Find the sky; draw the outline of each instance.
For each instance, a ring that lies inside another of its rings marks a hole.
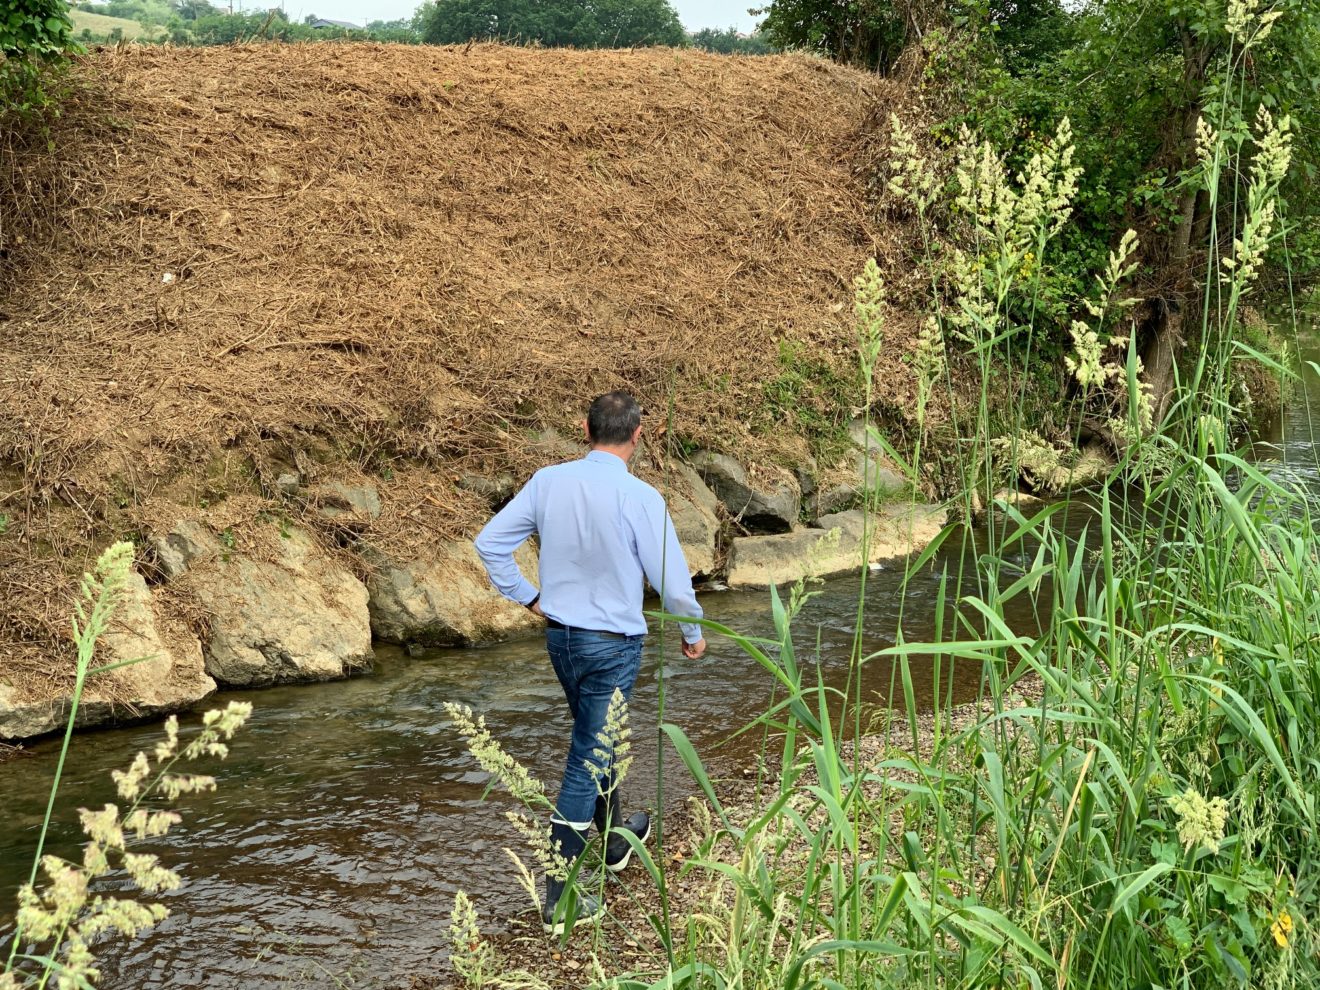
[[[374,20],[391,20],[411,17],[421,0],[284,0],[284,8],[292,20],[300,20],[307,14],[362,24]],[[671,0],[685,29],[696,30],[707,27],[720,28],[735,27],[744,32],[751,32],[757,20],[746,12],[753,4],[753,0]],[[271,4],[270,0],[242,0],[242,7],[267,9]],[[227,4],[227,0],[212,0],[216,5]],[[235,0],[234,9],[239,10],[240,0]]]

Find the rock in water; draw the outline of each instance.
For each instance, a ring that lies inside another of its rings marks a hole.
[[[864,537],[868,548],[867,563],[904,557],[925,547],[941,531],[947,515],[939,506],[901,504],[886,506],[872,514],[869,520],[861,510],[852,510],[823,517],[818,521],[822,528],[800,529],[787,533],[734,539],[730,554],[727,585],[734,589],[760,589],[773,585],[790,585],[805,575],[827,577],[859,571],[862,566]]]
[[[82,727],[102,725],[118,720],[151,717],[185,708],[216,690],[216,682],[206,673],[200,641],[176,618],[170,617],[161,607],[141,575],[133,571],[122,589],[108,629],[99,641],[94,666],[103,666],[131,660],[140,661],[88,679],[76,723]],[[72,697],[66,692],[36,696],[26,695],[14,688],[0,684],[0,738],[23,739],[60,730],[66,722]]]
[[[257,560],[226,548],[199,523],[183,523],[163,540],[187,560],[179,579],[211,613],[211,633],[204,647],[207,673],[225,686],[252,686],[339,678],[369,666],[372,656],[367,588],[348,570],[334,561],[302,530],[294,529],[281,539],[273,560]]]
[[[506,600],[493,589],[471,541],[451,540],[434,545],[413,559],[398,559],[377,551],[366,551],[363,556],[375,569],[369,580],[371,627],[377,637],[386,642],[432,646],[477,645],[503,641],[538,632],[544,624],[523,606]],[[536,550],[528,543],[514,555],[525,575],[535,584],[538,576]]]

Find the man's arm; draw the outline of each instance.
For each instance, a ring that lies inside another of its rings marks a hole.
[[[654,499],[647,499],[637,519],[630,520],[640,562],[647,580],[661,595],[665,610],[673,615],[697,619],[704,617],[694,592],[686,561],[674,527],[662,497],[656,492]],[[689,646],[704,640],[701,626],[690,623],[680,623],[684,641]]]
[[[503,596],[524,606],[531,605],[538,596],[538,591],[522,574],[513,555],[520,545],[536,531],[535,506],[535,488],[538,479],[535,475],[512,500],[491,519],[475,540],[474,546],[482,560],[492,584]]]

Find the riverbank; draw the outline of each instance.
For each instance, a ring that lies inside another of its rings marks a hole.
[[[1104,472],[1106,458],[1074,451],[1057,367],[995,377],[984,394],[972,359],[950,354],[948,390],[923,396],[914,363],[928,277],[912,264],[913,219],[884,196],[891,112],[919,109],[920,92],[811,57],[731,59],[691,51],[257,45],[204,49],[126,49],[85,57],[51,140],[0,150],[0,186],[51,193],[0,198],[0,316],[7,338],[0,371],[0,739],[32,738],[62,725],[74,667],[68,625],[80,577],[110,542],[132,541],[138,569],[103,658],[153,660],[92,679],[80,714],[83,726],[154,717],[189,706],[217,689],[344,678],[369,667],[376,643],[415,647],[489,644],[536,632],[528,615],[492,595],[469,543],[479,526],[539,467],[582,454],[577,421],[592,394],[625,386],[649,409],[643,453],[633,470],[666,493],[694,576],[715,586],[754,588],[853,569],[863,545],[862,503],[876,508],[871,561],[900,559],[927,544],[946,519],[938,501],[960,496],[961,404],[1049,411],[1026,484],[1048,494]],[[866,384],[858,376],[853,278],[873,258],[896,280]],[[904,451],[924,429],[928,462],[898,469],[864,435],[865,413]],[[974,493],[963,514],[974,519],[984,507]]]
[[[871,212],[866,165],[879,108],[897,105],[903,93],[873,76],[805,57],[733,60],[693,52],[261,45],[189,50],[133,48],[87,56],[52,136],[55,148],[7,146],[0,167],[7,188],[52,190],[49,197],[4,199],[1,315],[8,343],[0,360],[0,738],[29,738],[60,726],[73,671],[68,622],[80,576],[111,541],[129,538],[137,547],[137,576],[103,653],[109,662],[151,655],[152,662],[92,679],[81,724],[160,716],[223,688],[346,677],[370,664],[374,642],[429,646],[491,643],[533,632],[526,615],[492,596],[468,543],[481,523],[538,467],[580,454],[576,422],[592,394],[626,386],[651,410],[639,474],[667,493],[695,575],[742,588],[851,568],[859,543],[856,505],[910,484],[887,465],[875,464],[868,494],[849,429],[860,395],[853,363],[852,276],[893,234]],[[911,403],[908,334],[896,317],[875,397],[897,411]],[[938,529],[938,514],[891,510],[873,542],[879,555],[902,555]],[[813,525],[825,518],[839,542],[823,546]]]
[[[697,794],[663,819],[664,845],[649,847],[665,878],[665,896],[636,860],[626,873],[606,878],[607,917],[597,925],[581,925],[565,943],[547,937],[532,906],[512,917],[492,919],[477,902],[478,915],[496,930],[468,948],[459,969],[481,958],[485,975],[493,981],[527,979],[524,985],[558,990],[664,971],[666,949],[654,926],[657,920],[668,916],[671,938],[682,925],[678,920],[698,914],[715,919],[730,915],[730,936],[737,933],[736,910],[755,911],[755,895],[738,883],[756,885],[758,865],[748,863],[741,843],[732,841],[727,828],[744,830],[781,796],[774,753],[764,753],[752,760],[708,762],[716,804]],[[851,742],[841,745],[841,760],[872,781],[863,788],[868,806],[887,808],[891,844],[884,852],[889,868],[903,870],[901,848],[906,828],[903,795],[922,782],[915,770],[894,769],[894,763],[928,764],[948,741],[985,723],[987,715],[1039,702],[1042,686],[1038,677],[1028,674],[995,701],[988,696],[935,713],[924,711],[912,725],[899,712],[874,713],[884,728],[866,733],[858,746]],[[809,839],[783,819],[762,845],[772,872],[806,861],[812,851]],[[411,990],[473,986],[448,963],[437,972],[420,972],[406,986]],[[809,769],[796,784],[801,790],[820,783]],[[818,805],[813,818],[826,819],[827,811]],[[798,915],[790,909],[786,923]],[[921,842],[932,838],[922,830]]]

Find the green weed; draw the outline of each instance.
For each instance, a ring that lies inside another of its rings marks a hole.
[[[834,464],[850,449],[847,430],[848,410],[857,405],[861,391],[853,378],[843,374],[828,361],[808,354],[806,347],[798,342],[783,338],[779,343],[779,374],[764,383],[761,389],[761,405],[757,415],[758,429],[763,432],[788,428],[806,437],[813,456],[822,464]]]

